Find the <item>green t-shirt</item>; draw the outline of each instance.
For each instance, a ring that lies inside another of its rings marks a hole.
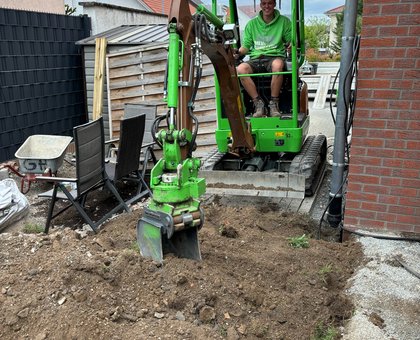
[[[288,44],[291,40],[291,23],[288,18],[280,14],[279,10],[275,10],[274,15],[274,19],[268,24],[264,22],[261,11],[257,16],[248,22],[245,28],[242,46],[249,50],[249,54],[251,59],[257,58],[263,55],[266,56],[277,56],[284,57],[287,55],[283,44]]]

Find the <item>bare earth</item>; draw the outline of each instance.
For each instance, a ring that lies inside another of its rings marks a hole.
[[[44,225],[48,201],[36,197],[36,193],[49,188],[35,182],[27,196],[31,203],[30,215],[0,235],[0,339],[282,339],[314,339],[332,326],[339,330],[352,315],[354,307],[345,294],[347,282],[363,259],[360,243],[350,242],[342,244],[313,239],[309,240],[309,248],[291,248],[288,237],[315,234],[315,225],[308,217],[280,211],[276,205],[223,206],[217,199],[204,202],[206,221],[199,235],[203,260],[199,262],[167,255],[162,266],[140,256],[136,243],[136,224],[142,213],[144,202],[137,205],[131,214],[123,213],[104,224],[98,234],[80,232],[81,221],[73,208],[54,222],[58,227],[52,229],[49,234],[26,234],[21,231],[30,224]],[[100,215],[101,209],[114,202],[104,199],[104,193],[100,193],[91,204],[93,214]]]

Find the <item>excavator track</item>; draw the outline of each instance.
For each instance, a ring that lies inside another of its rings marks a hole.
[[[325,135],[319,135],[315,136],[308,136],[300,152],[290,160],[282,161],[288,164],[288,171],[281,171],[271,168],[264,171],[245,171],[237,169],[233,170],[220,169],[220,164],[228,155],[215,150],[210,152],[204,160],[200,170],[200,175],[206,179],[207,192],[213,194],[223,194],[245,196],[280,197],[297,198],[303,198],[306,196],[312,196],[316,191],[322,179],[325,170],[326,158],[326,146],[327,144]]]
[[[327,143],[326,135],[312,135],[308,136],[300,152],[294,157],[289,169],[289,173],[295,174],[305,175],[305,195],[310,196],[314,195],[323,177],[326,165]]]

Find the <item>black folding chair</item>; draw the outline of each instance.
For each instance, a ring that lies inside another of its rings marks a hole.
[[[120,137],[118,141],[118,148],[114,150],[116,157],[108,159],[105,166],[108,176],[114,183],[119,182],[134,182],[137,186],[136,194],[125,201],[130,205],[151,194],[150,190],[144,179],[147,166],[147,161],[140,165],[140,156],[143,146],[142,147],[145,128],[146,114],[141,114],[129,118],[125,118],[120,121]],[[151,146],[147,146],[144,155],[144,159],[147,160],[154,155]],[[114,140],[113,144],[118,140]]]
[[[46,197],[51,198],[45,229],[45,233],[48,233],[51,220],[65,211],[73,205],[79,213],[95,232],[103,222],[122,209],[130,213],[130,209],[120,196],[113,183],[109,178],[105,170],[105,146],[103,122],[102,117],[97,120],[75,127],[73,131],[76,159],[76,178],[66,178],[39,176],[37,180],[50,182],[54,182],[53,189],[45,193],[39,194],[39,197]],[[88,194],[93,191],[105,187],[117,198],[118,204],[101,218],[95,222],[89,217],[86,211],[85,206]],[[65,200],[71,203],[54,214],[55,202],[60,199]]]

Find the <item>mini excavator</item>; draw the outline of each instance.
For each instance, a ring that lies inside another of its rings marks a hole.
[[[141,254],[162,263],[164,253],[171,252],[180,257],[201,260],[198,237],[198,232],[204,221],[204,214],[198,198],[207,192],[257,196],[302,198],[306,195],[312,195],[323,174],[326,156],[326,136],[307,136],[309,125],[308,94],[307,86],[299,77],[299,68],[304,62],[304,18],[303,0],[291,0],[292,28],[291,54],[287,61],[287,69],[279,73],[252,74],[262,98],[269,98],[270,78],[273,74],[283,74],[284,78],[280,99],[281,117],[252,118],[252,100],[241,87],[236,69],[237,62],[233,55],[235,48],[239,47],[239,21],[235,0],[230,0],[227,22],[222,21],[216,14],[218,1],[214,0],[212,12],[202,5],[198,6],[195,14],[191,15],[188,0],[173,0],[170,10],[168,28],[169,35],[168,58],[164,89],[164,98],[167,103],[167,114],[157,117],[152,127],[155,142],[162,148],[162,157],[150,172],[150,187],[154,195],[137,225],[137,239]],[[218,148],[203,160],[193,157],[198,130],[198,120],[194,113],[194,102],[199,86],[202,71],[203,53],[209,58],[215,70],[216,86],[217,127],[215,133]],[[159,129],[159,124],[166,119],[166,128]]]

